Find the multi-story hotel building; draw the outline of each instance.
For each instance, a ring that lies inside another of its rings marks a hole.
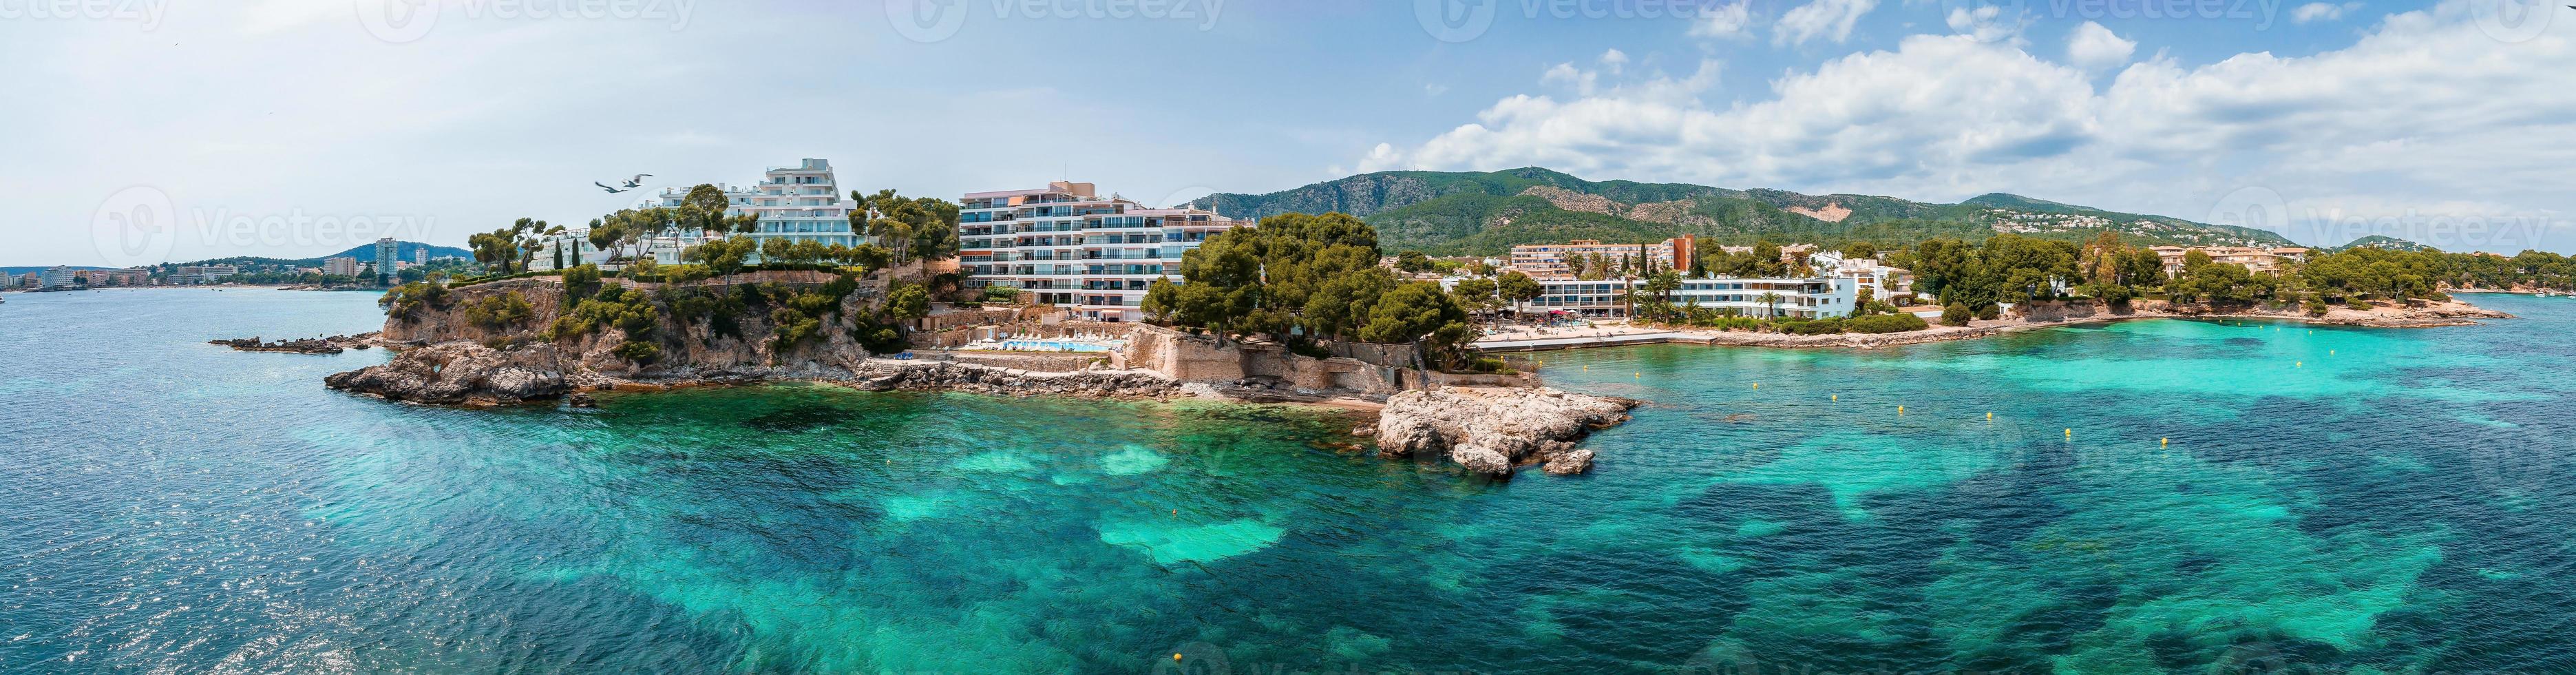
[[[1587,257],[1599,256],[1616,263],[1623,260],[1649,260],[1655,269],[1676,269],[1676,261],[1680,261],[1679,268],[1686,269],[1696,254],[1695,238],[1686,235],[1654,244],[1605,244],[1596,240],[1577,240],[1563,244],[1533,244],[1512,246],[1509,265],[1514,269],[1536,278],[1573,276],[1568,260],[1578,256]]]
[[[1687,277],[1669,299],[1675,304],[1729,310],[1751,317],[1826,318],[1848,316],[1856,308],[1858,291],[1868,289],[1878,301],[1912,293],[1910,271],[1885,266],[1874,259],[1847,259],[1836,253],[1816,252],[1813,245],[1782,246],[1784,261],[1802,259],[1809,264],[1791,266],[1790,275],[1781,277]],[[1658,269],[1675,269],[1672,261],[1684,261],[1678,268],[1686,272],[1696,244],[1687,236],[1655,244],[1604,244],[1588,240],[1552,245],[1514,246],[1511,267],[1540,281],[1542,297],[1521,305],[1522,310],[1540,313],[1558,312],[1591,317],[1625,317],[1630,307],[1629,292],[1641,292],[1647,277],[1587,281],[1574,278],[1564,261],[1575,255],[1638,256],[1655,261]],[[1724,247],[1730,253],[1750,253],[1751,247]]]
[[[2305,261],[2311,251],[2304,247],[2286,247],[2264,248],[2221,246],[2188,247],[2168,245],[2149,247],[2161,257],[2167,276],[2176,276],[2184,271],[2187,253],[2198,250],[2209,256],[2213,262],[2242,265],[2252,272],[2277,272],[2283,265]]]
[[[841,190],[828,160],[807,158],[795,166],[769,168],[760,182],[748,187],[721,185],[729,204],[728,215],[756,214],[760,224],[752,233],[732,233],[725,236],[747,236],[764,243],[771,238],[852,246],[873,242],[873,238],[854,231],[848,218],[858,205]],[[689,188],[666,188],[638,206],[678,209],[687,196]],[[681,232],[672,235],[695,241],[697,232]]]
[[[1139,306],[1154,280],[1178,280],[1180,258],[1208,237],[1234,227],[1253,224],[1194,209],[1154,209],[1116,196],[1098,197],[1094,184],[1058,181],[1037,189],[968,193],[960,200],[960,266],[970,272],[970,284],[1017,288],[1034,295],[1032,301],[1066,308],[1081,318],[1106,321],[1141,321]]]
[[[750,186],[719,184],[728,204],[727,216],[756,214],[759,225],[749,233],[714,233],[718,238],[746,237],[761,245],[773,239],[853,246],[876,241],[853,228],[849,218],[859,205],[842,192],[828,160],[808,158],[793,166],[768,168],[760,182]],[[555,270],[559,258],[564,268],[588,263],[614,267],[609,258],[620,255],[649,255],[661,264],[678,264],[686,249],[706,242],[700,231],[690,230],[644,233],[638,246],[622,251],[600,249],[589,244],[587,228],[575,228],[540,241],[530,268],[537,270]],[[636,203],[636,208],[681,208],[691,188],[669,187]]]
[[[1778,278],[1689,278],[1669,298],[1676,305],[1694,305],[1721,310],[1734,310],[1745,317],[1826,318],[1848,316],[1855,307],[1858,281],[1845,277]],[[1638,278],[1586,281],[1563,277],[1538,280],[1544,290],[1540,298],[1519,305],[1524,312],[1539,313],[1559,312],[1586,317],[1626,317],[1630,292],[1642,293],[1647,280]]]

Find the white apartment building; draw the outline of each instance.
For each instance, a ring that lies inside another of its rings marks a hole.
[[[1251,224],[1197,209],[1154,209],[1117,196],[1100,197],[1093,184],[1055,181],[1045,188],[969,193],[960,200],[960,266],[971,272],[969,284],[1020,288],[1036,302],[1064,307],[1081,318],[1105,321],[1141,321],[1139,306],[1154,280],[1177,279],[1181,257],[1216,233]]]
[[[41,289],[58,289],[71,288],[76,285],[76,274],[74,270],[63,266],[55,266],[44,270],[38,274],[39,281],[37,287]]]
[[[1696,252],[1695,237],[1687,235],[1653,244],[1605,244],[1596,240],[1577,240],[1563,244],[1529,244],[1512,246],[1510,253],[1510,267],[1536,278],[1573,276],[1568,260],[1578,257],[1600,257],[1616,264],[1623,262],[1649,265],[1656,269],[1687,269]]]
[[[1810,255],[1808,259],[1818,275],[1853,280],[1856,289],[1870,290],[1874,299],[1883,302],[1895,297],[1913,293],[1912,275],[1909,270],[1886,266],[1875,258],[1847,259],[1840,252],[1820,251]]]
[[[1685,278],[1682,288],[1671,293],[1670,301],[1677,306],[1693,305],[1720,310],[1734,310],[1746,317],[1827,318],[1847,316],[1855,309],[1858,284],[1856,279],[1837,277],[1781,278],[1715,278]],[[1539,314],[1558,312],[1587,317],[1626,317],[1628,308],[1626,294],[1645,285],[1646,279],[1585,281],[1568,278],[1538,279],[1544,291],[1540,298],[1520,304],[1522,311]]]
[[[769,168],[760,182],[748,187],[721,185],[731,206],[728,215],[755,214],[759,217],[759,228],[753,233],[729,233],[724,236],[747,236],[764,243],[769,239],[809,240],[826,245],[854,246],[875,241],[861,232],[854,232],[848,217],[859,206],[841,190],[828,160],[807,158],[795,166]],[[642,202],[639,207],[679,208],[688,193],[688,188],[667,188]],[[683,245],[695,245],[696,231],[670,235],[689,239]]]

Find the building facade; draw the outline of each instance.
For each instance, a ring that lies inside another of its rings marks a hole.
[[[1899,297],[1913,294],[1913,278],[1909,270],[1887,266],[1874,258],[1847,259],[1841,253],[1826,251],[1811,254],[1807,259],[1818,275],[1852,280],[1856,290],[1869,290],[1875,300],[1884,302]]]
[[[1578,257],[1601,257],[1616,263],[1624,260],[1649,262],[1654,269],[1676,269],[1677,260],[1680,268],[1686,269],[1696,254],[1695,238],[1688,235],[1653,244],[1605,244],[1596,240],[1577,240],[1562,244],[1540,244],[1518,245],[1511,248],[1509,267],[1527,275],[1540,278],[1574,276],[1568,260]]]
[[[1848,316],[1856,306],[1858,282],[1852,278],[1817,277],[1809,278],[1690,278],[1669,297],[1676,306],[1696,306],[1761,318],[1828,318]],[[1558,278],[1538,280],[1544,290],[1539,298],[1519,304],[1521,311],[1539,314],[1558,312],[1582,317],[1611,318],[1628,316],[1631,292],[1643,293],[1644,279],[1613,279],[1592,281]]]
[[[334,257],[323,260],[322,273],[331,276],[356,277],[359,272],[358,260],[353,257]]]
[[[1251,224],[1197,209],[1153,209],[1117,196],[1099,197],[1094,184],[1056,181],[1045,188],[969,193],[960,200],[960,267],[970,272],[970,284],[1022,289],[1034,302],[1062,307],[1082,318],[1105,321],[1136,321],[1144,318],[1139,306],[1154,280],[1178,279],[1180,258],[1216,233]]]
[[[218,283],[225,279],[238,273],[238,268],[233,265],[209,265],[205,266],[179,266],[168,278],[170,284],[197,284]]]
[[[374,274],[379,285],[390,285],[397,276],[400,261],[398,240],[383,237],[375,242],[374,251]]]
[[[2166,245],[2150,247],[2162,260],[2167,276],[2179,275],[2184,271],[2186,256],[2193,251],[2202,252],[2215,262],[2241,265],[2251,272],[2266,273],[2277,273],[2286,265],[2304,262],[2312,251],[2304,247],[2283,247],[2265,248],[2222,246],[2187,247]]]
[[[806,158],[796,166],[768,168],[760,182],[748,187],[721,185],[729,205],[728,215],[755,214],[759,222],[755,231],[748,233],[729,233],[724,236],[745,236],[765,244],[768,240],[811,241],[825,245],[856,246],[863,243],[874,243],[874,239],[854,230],[849,216],[859,206],[842,192],[829,160]],[[689,193],[687,188],[666,188],[638,206],[678,209]],[[656,234],[690,241],[669,243],[695,246],[697,232]]]
[[[46,290],[67,289],[75,287],[77,283],[76,271],[64,266],[54,266],[35,274],[39,277],[36,287]]]

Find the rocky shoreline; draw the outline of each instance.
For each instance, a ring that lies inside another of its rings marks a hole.
[[[777,381],[807,381],[875,392],[959,392],[993,396],[1139,400],[1214,399],[1257,404],[1314,404],[1349,409],[1378,408],[1376,423],[1355,429],[1353,434],[1376,439],[1381,457],[1405,458],[1440,452],[1473,473],[1506,479],[1520,466],[1536,465],[1554,476],[1588,472],[1594,452],[1576,447],[1590,432],[1624,423],[1637,401],[1530,388],[1456,387],[1398,393],[1382,404],[1303,393],[1262,377],[1214,383],[1179,381],[1148,370],[1041,372],[972,363],[871,358],[850,372],[781,374],[709,371],[680,377],[633,379],[604,375],[583,367],[580,359],[543,343],[505,351],[468,341],[455,341],[402,351],[392,362],[325,377],[328,388],[395,401],[437,405],[504,406],[563,399],[574,407],[595,407],[591,392],[661,390],[700,386],[735,386]]]
[[[364,350],[374,348],[380,333],[371,332],[355,335],[341,335],[315,338],[283,339],[266,343],[259,337],[210,340],[209,344],[229,347],[239,351],[308,354],[339,354],[349,350]]]
[[[1444,453],[1452,461],[1473,472],[1507,480],[1517,467],[1536,464],[1551,475],[1573,475],[1590,470],[1595,454],[1576,445],[1594,431],[1613,427],[1630,419],[1629,411],[1642,403],[1635,400],[1568,393],[1546,388],[1447,387],[1438,390],[1405,392],[1390,398],[1375,433],[1381,456],[1393,458],[1413,457],[1423,453]]]

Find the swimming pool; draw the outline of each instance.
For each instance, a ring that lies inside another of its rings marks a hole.
[[[1052,340],[1007,340],[1002,343],[1002,349],[1010,351],[1044,351],[1102,353],[1112,351],[1110,346],[1092,343]]]

